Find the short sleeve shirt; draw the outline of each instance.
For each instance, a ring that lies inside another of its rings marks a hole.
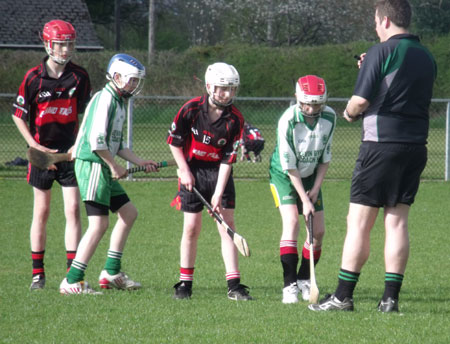
[[[363,117],[363,130],[362,141],[425,144],[428,136],[429,122],[429,106],[431,102],[433,86],[437,72],[436,64],[432,55],[419,41],[418,37],[408,34],[394,35],[386,41],[375,45],[368,50],[360,69],[355,87],[354,94],[368,100],[370,104]]]
[[[112,87],[109,83],[103,89],[94,95],[87,108],[76,142],[74,150],[76,158],[89,161],[97,162],[105,165],[105,162],[94,152],[97,150],[109,150],[113,157],[124,147],[123,138],[123,125],[127,117],[125,104],[122,99]]]
[[[46,67],[47,56],[40,64],[27,72],[19,88],[13,107],[13,115],[28,122],[31,133],[35,141],[44,146],[62,151],[66,151],[74,144],[79,126],[78,114],[83,113],[91,95],[91,86],[89,77],[85,69],[71,62],[66,64],[63,74],[57,79],[50,77]]]
[[[312,175],[319,164],[326,163],[331,160],[331,148],[334,130],[336,125],[336,115],[334,110],[330,107],[326,106],[312,127],[308,125],[296,104],[288,108],[280,118],[278,123],[277,134],[277,144],[271,159],[271,163],[270,168],[286,174],[287,170],[294,169],[298,170],[302,179]]]
[[[208,115],[208,94],[203,96],[194,98],[187,102],[183,106],[178,112],[173,121],[167,137],[167,143],[178,147],[182,147],[187,161],[190,162],[200,161],[205,163],[218,164],[222,163],[229,164],[236,162],[237,151],[243,132],[244,119],[240,111],[233,105],[227,106],[220,117],[212,123]]]

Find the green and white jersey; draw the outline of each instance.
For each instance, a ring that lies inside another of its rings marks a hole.
[[[277,134],[277,144],[274,152],[271,158],[270,169],[275,170],[287,174],[287,170],[294,169],[298,170],[302,179],[311,176],[314,172],[318,164],[326,163],[331,160],[331,151],[332,139],[336,123],[336,112],[331,108],[326,106],[316,121],[312,126],[308,125],[296,104],[288,108],[280,118],[278,123]]]
[[[122,99],[112,87],[109,83],[103,89],[95,94],[89,103],[86,109],[84,118],[78,134],[74,149],[75,154],[75,158],[90,161],[97,162],[105,165],[105,162],[93,151],[100,150],[109,150],[113,157],[125,146],[123,142],[123,124],[126,118],[126,108]]]

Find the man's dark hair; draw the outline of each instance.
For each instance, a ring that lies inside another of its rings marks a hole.
[[[386,16],[397,26],[406,29],[409,27],[411,20],[412,12],[411,7],[408,0],[378,0],[375,4],[375,8],[378,12],[378,17],[381,19]]]

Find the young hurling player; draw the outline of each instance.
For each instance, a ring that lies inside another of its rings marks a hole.
[[[127,54],[117,54],[111,58],[107,71],[107,77],[109,81],[103,89],[95,94],[88,106],[75,146],[73,154],[76,159],[75,166],[76,175],[80,188],[81,197],[85,205],[89,223],[88,229],[81,240],[78,251],[70,269],[60,286],[60,294],[97,294],[84,280],[84,276],[86,268],[109,224],[109,211],[117,213],[118,219],[111,233],[110,243],[105,266],[99,277],[100,288],[108,289],[113,288],[131,290],[140,288],[141,284],[130,279],[121,269],[121,258],[129,234],[137,215],[136,209],[117,180],[127,175],[127,170],[115,161],[116,155],[137,165],[146,166],[146,172],[156,171],[156,163],[151,160],[143,160],[137,157],[130,149],[126,148],[123,142],[123,124],[126,118],[126,99],[139,93],[143,85],[145,74],[145,69],[139,61]]]
[[[262,136],[260,130],[248,122],[244,122],[244,128],[243,137],[240,145],[241,147],[241,161],[251,161],[255,163],[262,161],[261,153],[264,148],[265,140]],[[250,152],[253,152],[254,156],[252,161],[250,157]]]
[[[13,107],[13,119],[17,127],[29,146],[45,152],[71,152],[74,144],[78,129],[79,123],[78,115],[83,112],[90,98],[91,90],[90,80],[87,73],[84,69],[70,61],[74,53],[75,47],[76,31],[70,23],[60,20],[52,20],[44,25],[42,39],[48,56],[38,65],[27,72],[19,88]],[[41,170],[31,165],[28,166],[27,181],[33,188],[34,197],[33,216],[30,232],[32,267],[32,277],[31,290],[42,289],[45,285],[44,257],[46,242],[46,225],[50,212],[51,188],[55,180],[61,185],[64,203],[65,227],[65,244],[68,269],[76,252],[81,235],[80,208],[79,193],[74,171],[74,163],[72,161],[58,163],[47,170]]]
[[[232,164],[236,162],[237,152],[242,134],[244,120],[241,113],[232,103],[240,83],[238,71],[231,65],[224,63],[214,63],[207,68],[205,78],[207,94],[188,101],[179,111],[173,121],[167,141],[179,168],[179,191],[172,204],[184,212],[184,221],[180,252],[180,281],[174,286],[175,290],[174,298],[181,299],[191,298],[198,239],[201,230],[203,205],[200,200],[192,191],[193,185],[210,202],[214,210],[220,212],[226,223],[234,227],[235,190],[232,174]],[[228,288],[228,298],[234,300],[252,300],[246,286],[240,283],[240,273],[238,265],[238,255],[236,247],[224,228],[218,224],[222,247],[222,255],[225,265]]]
[[[280,241],[280,258],[283,270],[284,282],[282,303],[298,303],[298,292],[301,291],[303,300],[308,300],[310,292],[310,254],[309,245],[313,245],[314,263],[317,264],[321,254],[322,242],[325,230],[322,194],[321,187],[331,159],[331,145],[336,122],[336,115],[333,109],[325,105],[327,100],[327,92],[325,82],[322,78],[312,75],[308,75],[298,79],[296,86],[296,92],[297,104],[290,106],[281,117],[278,123],[277,134],[277,144],[270,162],[270,185],[276,207],[278,207],[282,218],[282,233]],[[309,243],[309,234],[303,245],[301,265],[297,273],[297,267],[299,259],[297,244],[299,233],[299,214],[303,214],[306,224],[309,214],[313,214],[314,237],[313,243]]]

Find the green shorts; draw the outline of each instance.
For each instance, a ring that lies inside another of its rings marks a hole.
[[[301,200],[288,175],[271,169],[270,172],[270,186],[274,201],[277,208],[281,205],[290,204],[297,204],[297,206],[299,213],[302,213],[302,204]],[[310,190],[314,184],[316,175],[315,174],[302,179],[302,183],[305,190],[306,191]],[[322,193],[320,189],[317,201],[314,205],[315,211],[321,211],[324,209],[323,204]]]
[[[109,168],[99,163],[76,159],[75,164],[75,173],[79,187],[81,198],[84,201],[90,201],[104,205],[109,207],[111,198],[113,197],[122,195],[127,193],[117,181],[112,179],[111,172]]]

